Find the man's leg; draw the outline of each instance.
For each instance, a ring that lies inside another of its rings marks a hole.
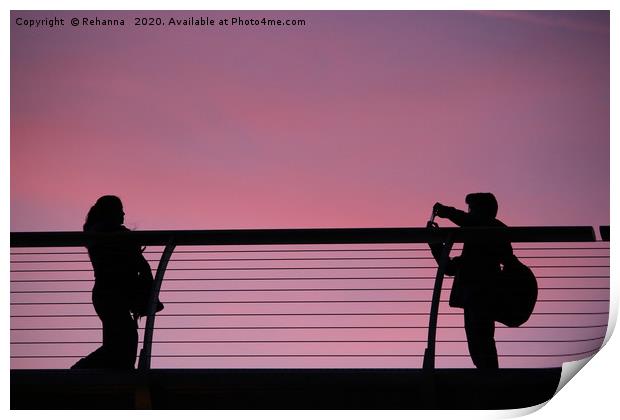
[[[494,338],[495,324],[493,319],[489,312],[480,305],[469,304],[465,307],[464,312],[465,328],[470,355],[475,366],[480,369],[498,369],[498,357]]]

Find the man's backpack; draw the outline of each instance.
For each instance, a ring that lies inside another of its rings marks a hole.
[[[495,290],[493,304],[494,319],[509,327],[518,327],[527,321],[530,317],[534,309],[538,293],[538,287],[536,278],[531,269],[516,258],[513,254],[505,263],[499,276],[495,283]]]

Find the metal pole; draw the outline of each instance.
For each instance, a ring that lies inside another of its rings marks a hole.
[[[423,364],[423,369],[428,370],[435,368],[436,335],[438,314],[440,302],[443,280],[447,265],[449,261],[449,255],[453,244],[452,237],[450,234],[444,244],[441,257],[438,266],[433,293],[429,321],[427,347],[425,350]]]
[[[157,303],[165,271],[172,254],[176,246],[174,239],[170,239],[163,252],[157,269],[147,311],[147,319],[145,327],[143,347],[140,354],[138,369],[141,371],[148,371],[150,368],[152,343]]]

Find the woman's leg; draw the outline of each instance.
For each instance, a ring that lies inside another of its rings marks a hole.
[[[89,355],[81,359],[73,365],[71,369],[94,368],[117,369],[134,369],[138,342],[137,322],[131,316],[128,310],[122,308],[127,307],[112,296],[93,295],[93,303],[96,311],[102,323],[103,335],[103,343],[101,347]]]
[[[109,360],[110,358],[106,346],[103,345],[93,352],[77,361],[70,369],[94,369],[109,368]],[[105,338],[106,324],[100,311],[104,306],[99,302],[103,299],[98,299],[96,294],[93,292],[92,298],[93,304],[102,324],[103,329],[104,343],[105,345]]]
[[[123,310],[122,307],[107,307],[102,308],[103,338],[103,346],[107,360],[107,367],[121,369],[134,369],[137,350],[138,338],[137,323],[131,316],[128,310]]]
[[[87,356],[79,360],[73,365],[72,365],[71,369],[91,369],[104,368],[108,367],[107,364],[108,357],[106,353],[106,349],[102,346]]]

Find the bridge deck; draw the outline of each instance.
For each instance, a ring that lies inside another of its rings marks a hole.
[[[562,368],[546,369],[502,369],[494,373],[486,373],[472,369],[438,369],[433,372],[415,369],[156,369],[146,373],[130,372],[47,370],[11,370],[11,409],[118,409],[141,408],[168,409],[498,409],[521,408],[539,404],[550,399],[556,391]]]

